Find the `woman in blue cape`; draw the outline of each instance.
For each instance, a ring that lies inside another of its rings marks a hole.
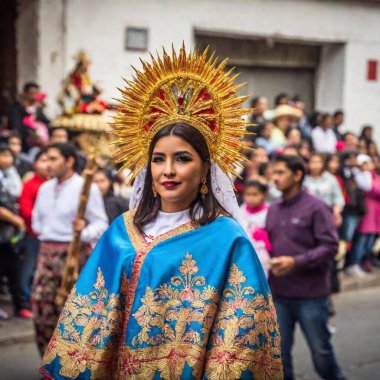
[[[248,112],[239,107],[246,98],[235,95],[238,87],[224,70],[226,61],[216,67],[216,60],[207,58],[207,52],[186,54],[184,47],[177,56],[174,51],[171,57],[165,53],[150,63],[143,62],[144,72],[136,71],[136,80],[127,83],[115,123],[115,133],[118,137],[116,157],[128,167],[134,168],[135,181],[130,211],[117,218],[102,237],[89,259],[67,301],[45,355],[40,373],[47,379],[257,379],[273,380],[282,379],[279,330],[269,288],[259,261],[249,239],[237,221],[239,209],[227,174],[241,161],[242,137],[245,133],[245,122],[238,117]]]

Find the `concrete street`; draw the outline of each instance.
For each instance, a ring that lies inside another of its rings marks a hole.
[[[333,338],[333,343],[335,347],[337,356],[348,380],[375,380],[380,379],[380,287],[345,292],[335,297],[335,303],[338,315],[330,322],[337,330]],[[28,341],[24,343],[2,344],[0,348],[0,380],[36,380],[40,379],[37,373],[39,358],[33,342]],[[302,336],[297,333],[296,346],[293,354],[296,368],[297,380],[315,380],[319,379],[314,373],[309,353]],[[1,328],[5,328],[7,324],[3,323]]]

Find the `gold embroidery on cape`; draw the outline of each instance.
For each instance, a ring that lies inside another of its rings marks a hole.
[[[213,334],[211,340],[211,349],[207,352],[206,374],[208,380],[218,380],[239,379],[244,371],[248,370],[254,374],[255,380],[279,380],[283,378],[280,344],[280,337],[275,310],[271,296],[266,299],[263,294],[254,295],[255,291],[252,287],[244,286],[246,278],[237,266],[233,263],[228,281],[228,287],[224,290],[223,295],[213,329]]]
[[[189,253],[186,253],[185,259],[182,261],[182,265],[179,269],[181,276],[176,276],[171,279],[171,285],[165,284],[162,285],[154,291],[147,287],[146,292],[141,301],[142,305],[133,315],[137,322],[141,328],[140,332],[132,339],[132,346],[148,343],[151,345],[159,345],[165,342],[187,342],[202,346],[206,343],[207,335],[200,333],[189,327],[190,324],[196,322],[203,326],[206,331],[211,327],[212,321],[211,315],[215,313],[218,299],[218,293],[216,289],[210,286],[206,286],[205,278],[201,276],[195,276],[199,269]],[[170,327],[164,321],[176,321],[175,328]],[[151,334],[154,327],[161,329],[161,333]]]
[[[61,368],[60,375],[73,379],[77,377],[88,368],[91,373],[91,379],[108,379],[110,375],[117,352],[123,316],[121,295],[125,295],[129,285],[127,277],[123,274],[120,294],[108,294],[103,275],[100,268],[98,268],[97,279],[94,285],[94,290],[87,295],[78,294],[74,286],[59,319],[58,324],[42,361],[42,366],[51,363],[58,355]]]
[[[164,283],[153,291],[149,286],[141,300],[142,306],[132,315],[141,329],[132,340],[132,347],[124,347],[121,356],[118,379],[153,379],[158,372],[161,379],[168,380],[179,379],[183,373],[186,363],[192,370],[192,375],[200,380],[206,367],[206,378],[210,380],[223,379],[227,380],[240,378],[242,373],[247,370],[254,372],[255,379],[276,380],[282,378],[282,370],[279,335],[274,308],[271,298],[267,299],[261,294],[254,295],[254,288],[241,286],[247,280],[235,264],[232,267],[228,282],[218,309],[218,293],[216,289],[207,285],[204,277],[196,275],[199,270],[191,255],[187,253],[179,270],[182,275],[173,277],[169,284]],[[211,350],[207,355],[207,363],[205,357],[207,343],[211,344]],[[214,327],[210,338],[210,330],[214,322]]]
[[[158,370],[161,378],[167,380],[180,378],[186,363],[193,369],[193,375],[199,379],[201,375],[206,345],[217,308],[218,298],[218,291],[213,287],[206,285],[205,277],[196,275],[199,269],[190,254],[186,253],[185,257],[179,269],[181,275],[172,277],[169,285],[165,283],[153,290],[148,286],[141,300],[142,306],[132,315],[141,329],[132,340],[132,349],[126,346],[122,357],[119,379],[152,379]],[[135,348],[146,345],[150,347]]]

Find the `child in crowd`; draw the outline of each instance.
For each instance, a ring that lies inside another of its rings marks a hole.
[[[265,273],[268,277],[269,263],[270,259],[269,252],[271,250],[271,246],[267,232],[264,228],[268,209],[268,205],[265,203],[268,193],[268,186],[262,182],[254,180],[245,184],[243,195],[243,199],[244,203],[241,206],[244,227],[254,246]]]

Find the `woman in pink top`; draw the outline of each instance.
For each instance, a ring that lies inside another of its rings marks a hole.
[[[359,274],[357,268],[361,265],[364,270],[371,271],[373,264],[379,266],[379,261],[372,256],[372,248],[376,238],[380,233],[380,177],[375,171],[372,159],[366,155],[359,155],[357,160],[361,171],[356,175],[356,180],[364,192],[364,200],[366,212],[359,224],[356,237],[352,249],[347,273]]]

